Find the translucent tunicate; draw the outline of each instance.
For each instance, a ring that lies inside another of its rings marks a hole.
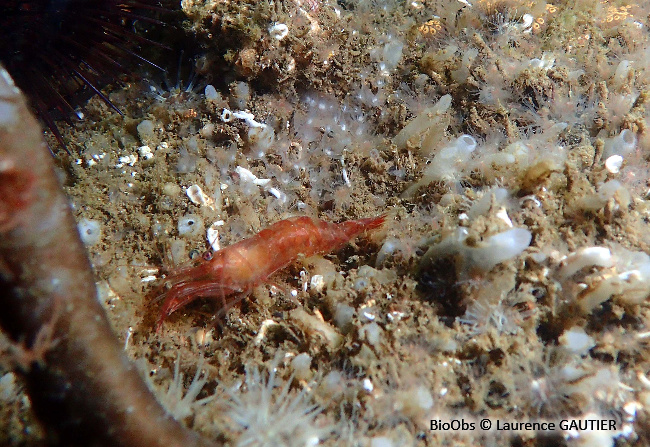
[[[87,246],[92,246],[97,244],[101,239],[101,227],[98,221],[86,219],[81,219],[78,224],[78,229],[82,242]]]
[[[181,236],[190,237],[196,236],[203,233],[203,223],[202,219],[198,216],[193,214],[188,214],[179,219],[178,226],[178,231]]]
[[[637,141],[637,137],[635,133],[628,129],[623,129],[619,134],[611,138],[608,138],[605,142],[603,154],[605,158],[607,158],[613,155],[619,155],[624,156],[633,151],[636,146]]]
[[[137,129],[138,135],[141,140],[145,140],[150,138],[154,136],[154,123],[150,120],[143,120],[137,125]]]
[[[206,99],[211,101],[215,101],[220,99],[220,95],[217,91],[213,85],[209,84],[205,87],[205,95]]]

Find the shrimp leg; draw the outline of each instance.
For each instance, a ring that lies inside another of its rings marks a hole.
[[[237,293],[243,292],[241,289],[225,286],[210,280],[204,280],[200,281],[195,281],[178,283],[172,286],[165,294],[165,301],[161,310],[159,316],[156,326],[156,332],[160,333],[164,321],[167,317],[180,308],[199,298],[206,298],[220,296],[225,302],[225,297]]]

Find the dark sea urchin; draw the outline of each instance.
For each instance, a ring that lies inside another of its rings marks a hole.
[[[96,94],[117,113],[122,113],[100,90],[105,84],[115,80],[115,75],[129,73],[131,62],[140,61],[161,68],[140,54],[140,46],[164,46],[144,36],[136,29],[141,24],[162,24],[154,15],[169,10],[166,0],[2,0],[0,7],[0,27],[4,36],[0,40],[0,59],[12,76],[17,84],[29,97],[32,107],[42,121],[52,132],[61,145],[66,146],[54,120],[61,118],[69,121],[71,116],[77,115],[77,109],[80,99],[87,98],[89,93]]]

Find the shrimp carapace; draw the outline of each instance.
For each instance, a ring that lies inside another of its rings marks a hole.
[[[224,309],[234,301],[233,297],[247,293],[255,286],[266,282],[273,273],[291,264],[300,256],[308,257],[313,255],[329,253],[338,249],[363,232],[378,228],[384,223],[387,216],[383,215],[378,217],[347,221],[338,224],[310,218],[305,216],[286,219],[278,222],[251,237],[224,248],[214,253],[212,258],[193,267],[182,268],[170,277],[172,287],[162,295],[164,302],[161,308],[157,324],[158,332],[167,316],[198,298],[214,297],[223,299]]]

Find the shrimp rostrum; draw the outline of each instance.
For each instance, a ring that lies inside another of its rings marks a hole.
[[[238,296],[248,293],[252,288],[267,281],[272,274],[289,265],[301,256],[308,257],[314,255],[328,253],[338,249],[363,232],[380,227],[385,222],[385,216],[347,221],[338,224],[310,218],[305,216],[285,219],[274,224],[251,237],[217,251],[213,255],[211,259],[195,266],[178,269],[169,279],[171,286],[160,298],[165,300],[160,310],[156,331],[160,331],[163,322],[172,313],[199,298],[221,298],[225,307]]]

